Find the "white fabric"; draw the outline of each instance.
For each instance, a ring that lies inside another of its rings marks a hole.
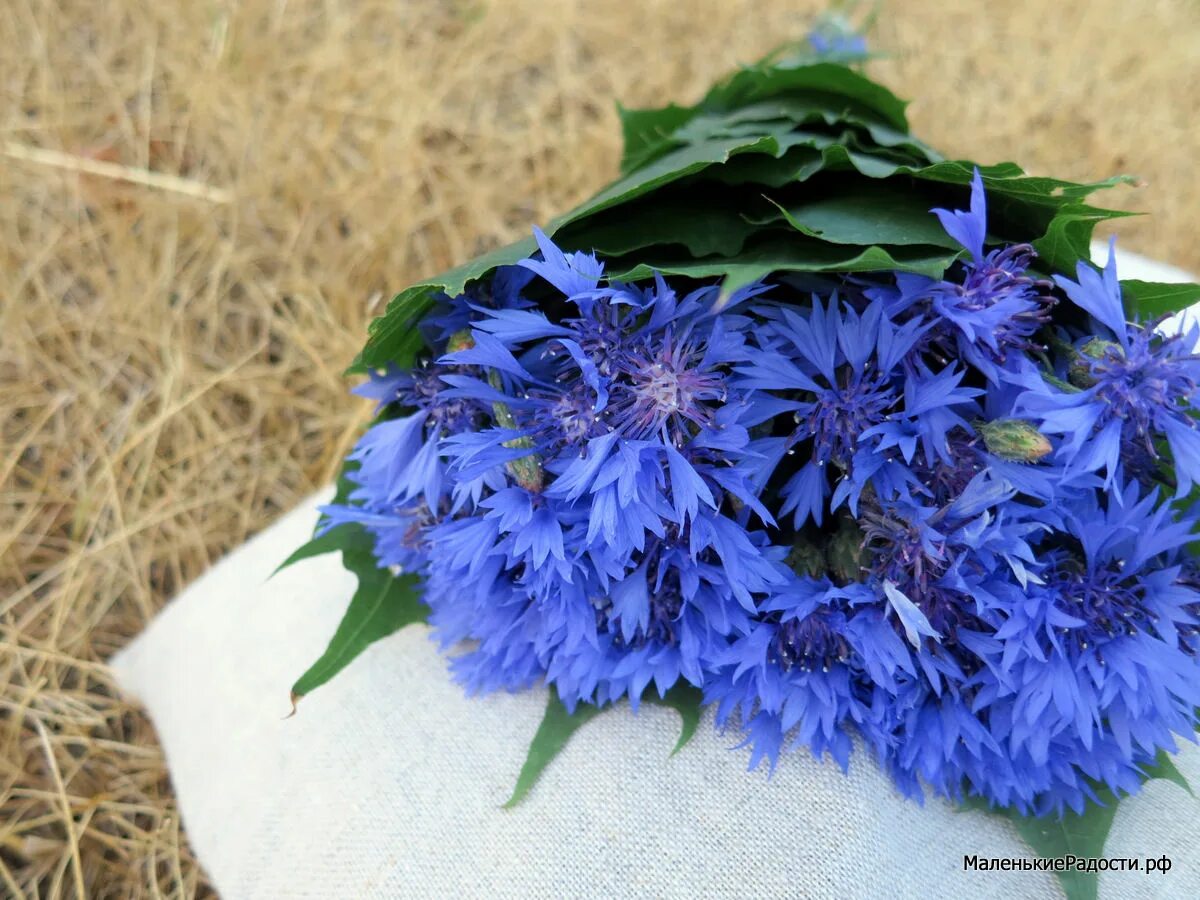
[[[506,898],[743,897],[883,898],[1062,896],[1050,872],[964,872],[964,856],[1025,857],[1029,852],[1006,823],[980,813],[960,813],[940,800],[919,806],[900,797],[871,760],[857,755],[849,776],[802,753],[785,757],[773,778],[744,771],[748,755],[706,721],[679,756],[668,758],[679,728],[675,712],[650,706],[635,717],[625,706],[598,717],[577,733],[521,806],[502,811],[544,709],[544,691],[468,699],[452,681],[424,626],[412,626],[376,644],[287,718],[289,685],[324,649],[353,591],[353,580],[330,555],[305,561],[268,580],[271,570],[309,535],[325,492],[309,501],[215,566],[174,601],[111,663],[122,686],[145,703],[158,728],[190,841],[222,896],[227,898],[472,897]],[[1200,805],[1178,787],[1159,780],[1121,805],[1105,854],[1112,857],[1170,857],[1175,865],[1168,875],[1112,872],[1101,875],[1101,897],[1200,897]],[[1200,751],[1190,746],[1177,757],[1178,768],[1200,789]],[[1156,279],[1163,274],[1140,274],[1131,259],[1121,274]]]

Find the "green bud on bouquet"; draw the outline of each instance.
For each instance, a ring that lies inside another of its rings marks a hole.
[[[977,426],[989,451],[1002,459],[1019,462],[1033,462],[1043,458],[1051,452],[1052,446],[1046,436],[1042,434],[1030,423],[1019,419],[1005,418],[982,423]]]

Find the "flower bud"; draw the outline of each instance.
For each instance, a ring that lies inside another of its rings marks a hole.
[[[1047,455],[1052,449],[1049,440],[1028,422],[1016,419],[1002,418],[977,425],[988,451],[1002,459],[1023,462],[1033,462]]]
[[[867,556],[863,546],[864,535],[855,521],[847,517],[843,517],[837,530],[831,540],[827,551],[830,573],[836,581],[842,584],[863,581],[863,570],[867,563]]]
[[[1095,337],[1089,340],[1072,355],[1068,376],[1071,384],[1081,388],[1087,388],[1096,384],[1091,372],[1092,361],[1101,359],[1113,352],[1119,354],[1123,353],[1119,344]]]
[[[799,575],[815,578],[822,578],[826,573],[826,563],[825,556],[821,549],[816,544],[799,537],[794,543],[785,560],[786,564]]]

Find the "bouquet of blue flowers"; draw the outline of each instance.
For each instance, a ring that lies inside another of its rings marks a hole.
[[[1200,520],[1197,335],[1160,329],[1162,318],[1200,298],[1200,287],[1120,281],[1113,260],[1100,270],[1087,261],[1094,224],[1120,214],[1085,203],[1089,192],[1118,183],[1079,184],[1028,175],[1015,165],[946,161],[909,132],[902,101],[861,73],[862,44],[852,36],[818,33],[809,46],[737,71],[694,106],[621,111],[626,146],[620,179],[534,236],[403,291],[375,323],[354,370],[368,377],[354,392],[378,402],[377,416],[346,461],[338,493],[313,540],[292,558],[339,550],[360,584],[326,653],[294,686],[294,700],[326,681],[371,642],[413,622],[427,622],[469,692],[551,687],[549,707],[511,801],[517,802],[578,725],[619,701],[667,703],[682,714],[684,744],[709,704],[719,726],[743,732],[751,768],[802,748],[847,767],[855,753],[873,756],[907,795],[929,792],[1010,815],[1042,854],[1099,852],[1116,802],[1151,777],[1178,777],[1167,755],[1195,734],[1200,696],[1200,567],[1191,552]],[[1094,876],[1067,872],[1073,891],[1094,892]]]

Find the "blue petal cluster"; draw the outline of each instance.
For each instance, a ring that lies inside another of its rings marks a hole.
[[[538,231],[539,253],[442,307],[424,326],[431,350],[414,369],[379,371],[357,391],[380,402],[380,417],[353,449],[349,503],[325,508],[325,528],[356,521],[373,535],[379,564],[422,574],[435,635],[451,653],[454,673],[471,691],[515,690],[546,681],[571,709],[693,684],[714,705],[718,724],[743,730],[753,766],[800,747],[848,766],[856,744],[875,755],[907,794],[975,795],[1032,814],[1078,810],[1102,788],[1133,792],[1157,754],[1193,737],[1200,697],[1200,571],[1189,553],[1200,511],[1184,502],[1200,476],[1196,339],[1127,320],[1114,264],[1048,282],[1027,271],[1036,256],[1029,245],[987,247],[986,196],[977,173],[968,211],[934,211],[964,253],[943,281],[908,275],[844,279],[827,295],[756,283],[724,297],[717,286],[610,282],[593,255],[563,252]]]

